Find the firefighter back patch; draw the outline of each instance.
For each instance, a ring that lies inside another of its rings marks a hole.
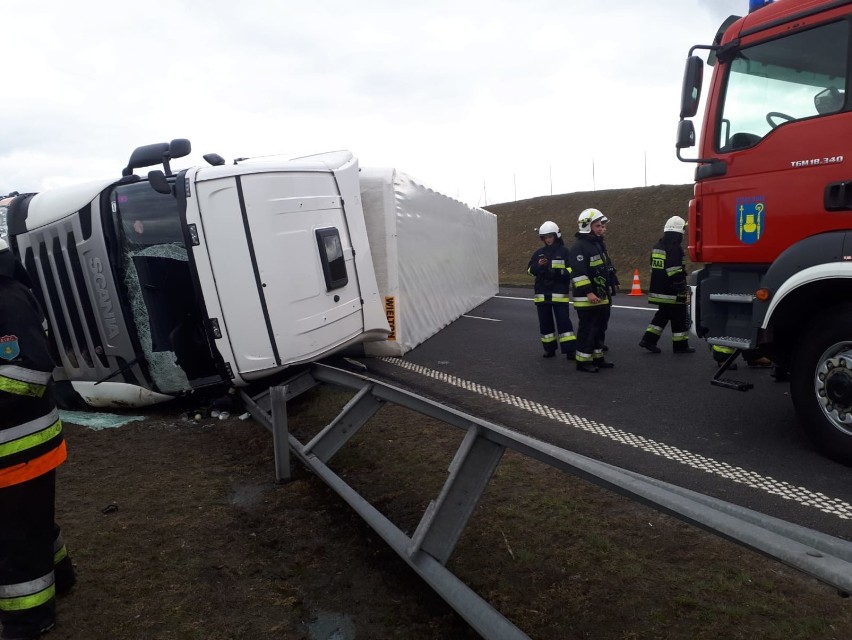
[[[11,335],[7,335],[3,336],[0,336],[0,359],[8,360],[10,361],[17,357],[20,353],[20,348],[17,336]]]

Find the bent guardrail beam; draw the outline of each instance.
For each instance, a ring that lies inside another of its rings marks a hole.
[[[309,370],[252,398],[242,393],[251,414],[274,434],[277,479],[284,479],[289,476],[288,449],[339,494],[414,570],[482,636],[489,639],[528,638],[445,567],[505,450],[510,449],[666,513],[791,566],[847,594],[852,593],[852,543],[739,506],[582,456],[368,377],[316,363]],[[412,537],[408,537],[330,469],[326,464],[387,401],[455,426],[466,432],[450,466],[448,477],[438,497],[429,504]],[[357,391],[338,416],[305,446],[287,432],[286,401],[320,383],[334,384]]]

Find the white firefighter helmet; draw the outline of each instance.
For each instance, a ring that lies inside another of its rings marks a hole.
[[[545,221],[540,227],[538,232],[540,237],[549,234],[555,234],[557,238],[561,238],[561,234],[557,224],[551,221]]]
[[[600,210],[593,208],[587,208],[581,212],[578,218],[578,227],[580,233],[591,233],[591,225],[596,221],[602,221],[606,218]]]
[[[678,216],[673,216],[667,220],[664,227],[664,232],[675,232],[683,234],[684,233],[684,229],[687,225],[686,221],[682,217]]]

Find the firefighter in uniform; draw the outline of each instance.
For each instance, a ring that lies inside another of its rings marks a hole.
[[[657,344],[667,324],[671,323],[673,350],[677,354],[694,353],[695,349],[689,346],[689,320],[687,304],[687,277],[682,241],[686,222],[679,216],[674,216],[665,222],[663,235],[651,251],[651,276],[648,297],[649,302],[658,305],[658,309],[644,333],[639,346],[654,353],[662,352]]]
[[[49,385],[54,364],[43,328],[44,317],[32,293],[26,272],[9,249],[6,240],[0,235],[0,623],[2,640],[30,640],[51,629],[55,623],[55,594],[69,590],[75,582],[74,570],[54,519],[55,501],[55,469],[67,458],[62,427]]]
[[[608,252],[605,240],[609,220],[605,215],[601,220],[603,226],[600,241],[608,274],[608,292],[610,299],[610,305],[607,305],[606,312],[606,319],[604,323],[604,332],[606,332],[609,323],[609,319],[614,297],[618,292],[620,284],[617,274],[617,269],[613,264]],[[605,343],[602,348],[604,352],[608,352],[608,347]]]
[[[579,318],[576,346],[576,366],[578,371],[595,373],[602,368],[612,368],[614,364],[605,360],[603,350],[610,301],[609,292],[609,275],[601,241],[604,215],[599,210],[591,208],[583,210],[578,218],[578,232],[575,236],[576,240],[569,253],[569,264],[572,282],[572,301]]]
[[[539,236],[543,243],[542,247],[533,254],[528,265],[528,273],[535,277],[535,290],[534,300],[538,316],[541,339],[544,350],[544,358],[554,357],[558,347],[569,360],[574,360],[576,338],[570,316],[570,273],[567,267],[568,251],[563,242],[558,226],[553,221],[545,221],[539,229]]]

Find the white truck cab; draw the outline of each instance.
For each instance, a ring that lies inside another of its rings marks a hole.
[[[295,364],[317,359],[356,342],[387,337],[390,329],[376,283],[361,203],[358,161],[345,151],[289,160],[226,164],[218,155],[205,156],[211,166],[195,167],[172,174],[169,161],[189,154],[189,141],[183,139],[137,148],[120,180],[107,180],[7,198],[1,207],[11,244],[35,283],[35,291],[45,309],[61,367],[54,377],[69,380],[90,405],[147,404],[223,381],[240,386]],[[164,169],[151,171],[146,179],[134,175],[132,170],[160,164]]]

